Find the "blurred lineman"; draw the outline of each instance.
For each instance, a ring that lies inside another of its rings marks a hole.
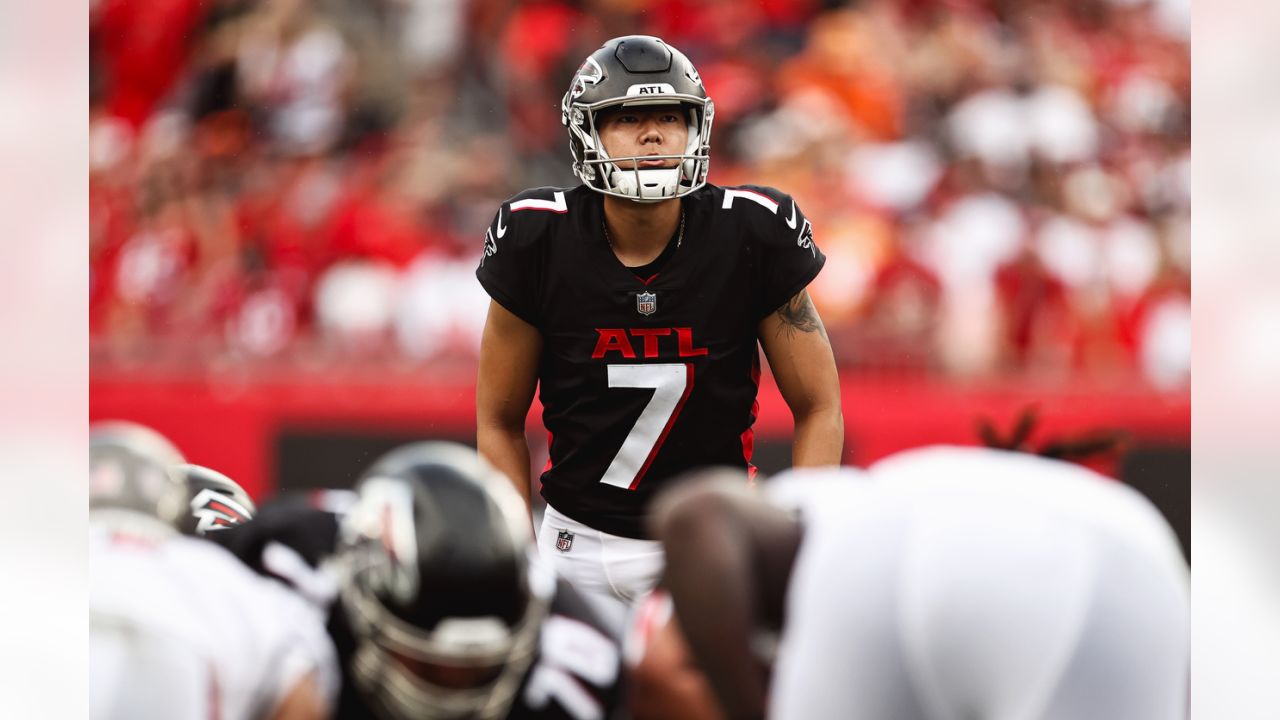
[[[674,615],[674,607],[669,593],[659,587],[637,603],[629,620],[624,646],[624,652],[631,689],[629,707],[632,720],[724,720],[725,716],[721,711],[705,675],[697,664]]]
[[[740,480],[716,471],[661,498],[655,510],[655,533],[671,546],[667,578],[681,626],[727,716],[814,720],[859,717],[887,720],[961,720],[978,717],[1017,720],[1170,720],[1186,718],[1189,668],[1188,571],[1174,534],[1155,508],[1135,490],[1081,467],[1024,454],[977,448],[937,447],[897,454],[863,472],[851,469],[798,471],[768,482],[765,498],[741,488]],[[768,667],[775,656],[767,632],[782,629],[770,686]]]
[[[605,720],[616,717],[624,702],[620,648],[579,595],[537,558],[524,506],[506,479],[469,448],[451,443],[418,443],[397,449],[377,461],[361,478],[356,493],[333,491],[277,500],[264,506],[251,522],[213,535],[261,574],[275,578],[309,599],[328,616],[328,630],[338,652],[343,677],[336,719],[428,720],[437,718]]]
[[[327,717],[336,680],[336,659],[318,614],[297,596],[249,572],[233,556],[210,542],[180,535],[174,525],[183,523],[189,494],[180,474],[168,471],[182,462],[181,454],[165,439],[147,428],[120,421],[92,425],[90,456],[90,715],[94,720],[184,720],[272,718],[279,720],[304,720]]]
[[[825,331],[805,289],[824,265],[809,222],[789,195],[767,187],[721,188],[707,183],[713,108],[697,72],[686,56],[656,37],[629,36],[612,39],[584,60],[562,100],[562,121],[568,129],[578,187],[527,189],[502,205],[488,231],[477,278],[492,298],[482,341],[477,392],[478,448],[528,498],[531,482],[524,420],[539,384],[544,424],[551,436],[549,464],[541,476],[541,492],[548,506],[537,540],[540,548],[575,585],[619,613],[653,586],[662,567],[661,547],[647,539],[644,519],[648,501],[671,477],[695,467],[717,465],[750,468],[762,346],[795,422],[794,466],[838,464],[843,436],[837,370]]]

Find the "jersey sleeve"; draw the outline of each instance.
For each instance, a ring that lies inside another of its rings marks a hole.
[[[484,237],[484,250],[475,276],[491,298],[513,314],[536,328],[540,322],[542,267],[540,245],[547,226],[543,213],[562,213],[567,211],[563,192],[540,188],[518,194],[500,206]]]
[[[753,234],[760,255],[758,260],[759,276],[758,289],[753,300],[753,311],[756,319],[762,319],[779,308],[808,285],[820,272],[826,259],[815,243],[812,225],[800,210],[794,198],[773,188],[753,186],[744,186],[733,191],[754,195],[769,201],[742,202],[743,211],[751,215],[746,221]]]
[[[264,578],[259,578],[260,584],[252,603],[252,613],[245,613],[257,624],[253,630],[264,647],[260,657],[264,662],[255,675],[261,679],[264,695],[261,710],[274,710],[305,677],[310,676],[329,708],[336,703],[341,677],[336,650],[325,628],[326,613],[299,595]]]
[[[336,651],[325,628],[325,613],[285,586],[254,574],[227,551],[204,539],[181,537],[166,547],[168,565],[164,567],[173,585],[200,594],[186,600],[208,641],[220,691],[228,694],[228,717],[267,717],[309,675],[327,703],[331,707],[336,697],[340,678]]]

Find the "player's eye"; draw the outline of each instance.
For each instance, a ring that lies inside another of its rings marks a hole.
[[[677,123],[680,121],[680,117],[675,114],[667,114],[662,117],[662,121],[666,123]]]

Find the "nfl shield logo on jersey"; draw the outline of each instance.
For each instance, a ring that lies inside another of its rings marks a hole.
[[[656,293],[650,292],[637,293],[636,299],[637,311],[641,314],[647,316],[652,315],[656,310]]]
[[[558,532],[556,543],[556,548],[561,552],[568,552],[571,548],[573,543],[574,535],[572,532],[566,529]]]

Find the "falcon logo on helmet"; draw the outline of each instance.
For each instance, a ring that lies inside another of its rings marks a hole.
[[[215,531],[225,530],[247,522],[252,516],[252,512],[234,500],[231,496],[209,489],[203,489],[190,501],[191,511],[196,521],[195,530],[196,534],[203,535]]]
[[[604,78],[604,71],[594,57],[588,57],[580,67],[575,76],[572,89],[572,98],[576,99],[585,93],[588,85],[594,86]]]
[[[189,498],[189,513],[177,523],[180,530],[189,535],[206,535],[211,532],[226,530],[250,521],[257,511],[253,501],[240,485],[227,476],[210,468],[192,464],[178,464],[171,471],[186,482]]]
[[[611,39],[585,60],[562,99],[561,118],[568,131],[575,175],[597,192],[640,202],[655,202],[685,196],[706,184],[709,168],[711,131],[714,107],[695,68],[686,56],[657,37],[634,35]],[[598,114],[609,109],[646,105],[678,105],[688,124],[688,140],[682,153],[664,157],[680,161],[674,168],[641,168],[640,163],[648,158],[632,157],[610,158],[598,135]]]
[[[693,83],[701,86],[702,82],[700,76],[692,63],[688,63],[686,70],[686,77]]]

